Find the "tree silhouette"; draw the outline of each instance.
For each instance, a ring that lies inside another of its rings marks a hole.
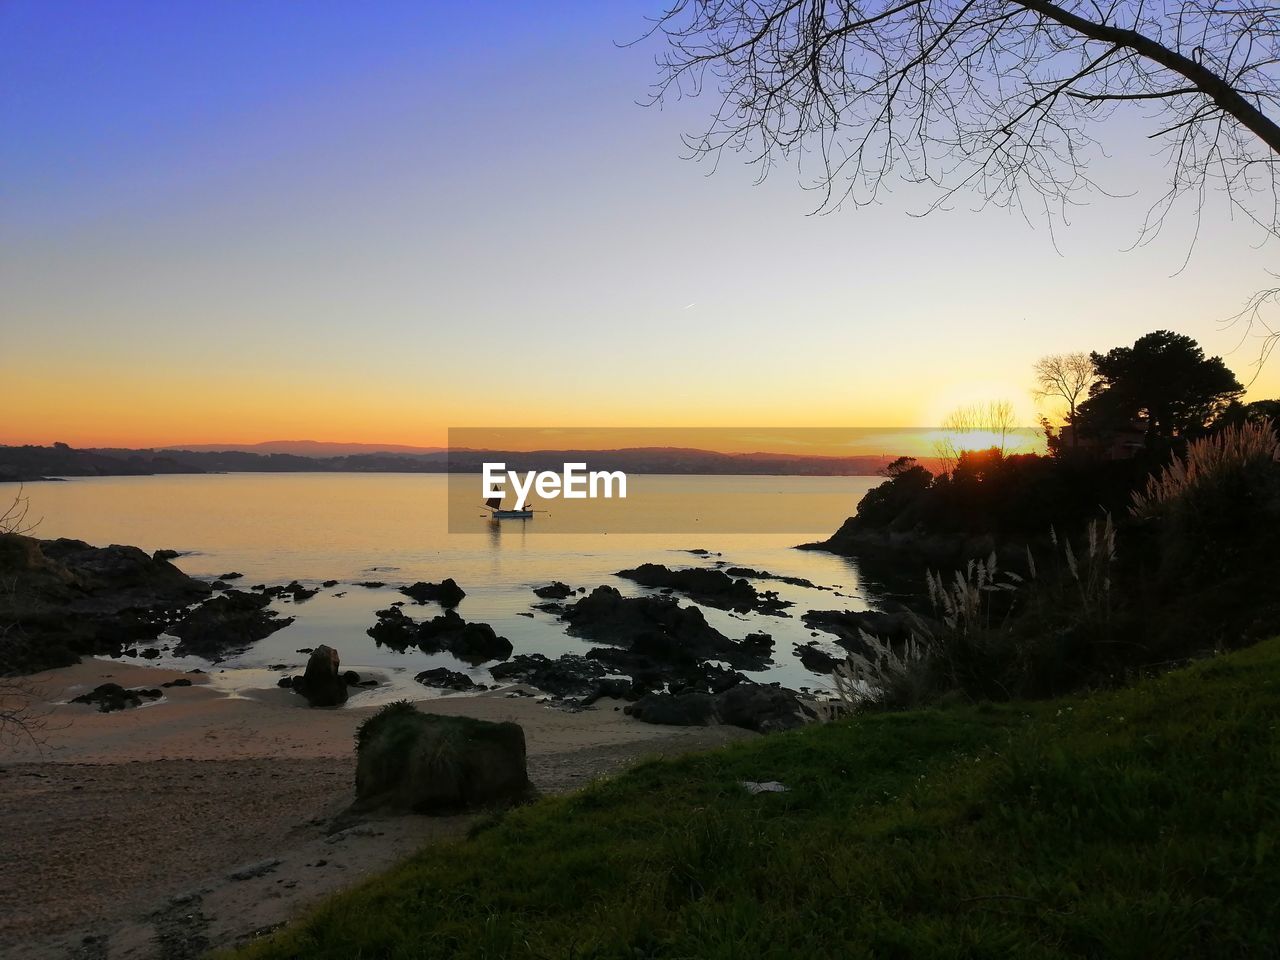
[[[1103,436],[1144,422],[1148,447],[1203,430],[1244,392],[1240,383],[1219,357],[1206,358],[1202,348],[1190,337],[1161,329],[1140,338],[1130,347],[1117,347],[1104,354],[1090,354],[1097,376],[1088,399],[1079,405],[1073,426],[1086,435]]]

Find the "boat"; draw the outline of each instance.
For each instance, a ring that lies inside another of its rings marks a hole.
[[[484,505],[490,512],[490,520],[496,520],[519,519],[523,520],[532,519],[535,511],[529,507],[518,509],[502,509],[502,497],[493,497],[485,500]]]

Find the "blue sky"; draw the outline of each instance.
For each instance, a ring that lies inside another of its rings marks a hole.
[[[1139,123],[1112,124],[1097,175],[1118,198],[1094,197],[1056,237],[1011,211],[959,209],[914,219],[929,197],[903,185],[878,207],[811,217],[815,199],[786,168],[756,187],[752,170],[727,157],[717,173],[682,158],[681,133],[695,131],[712,105],[697,100],[643,109],[657,46],[616,47],[640,34],[652,3],[488,4],[0,2],[0,299],[6,343],[0,371],[20,399],[6,417],[0,442],[157,443],[288,438],[439,443],[447,427],[486,424],[932,426],[956,403],[1008,397],[1030,418],[1029,366],[1041,353],[1114,347],[1160,326],[1197,336],[1211,353],[1227,353],[1239,338],[1218,324],[1267,281],[1275,252],[1217,202],[1209,206],[1195,255],[1179,273],[1192,233],[1181,217],[1154,244],[1125,253],[1166,175]],[[1255,397],[1280,394],[1274,363],[1258,382]],[[1246,380],[1253,350],[1247,346],[1226,359]]]

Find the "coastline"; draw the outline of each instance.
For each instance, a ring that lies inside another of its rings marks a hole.
[[[274,928],[322,897],[394,864],[426,843],[461,835],[477,817],[400,817],[362,824],[331,835],[328,824],[353,800],[355,727],[378,706],[312,709],[290,692],[274,688],[235,694],[217,689],[206,676],[110,660],[85,659],[80,663],[27,677],[42,724],[41,744],[27,743],[0,760],[0,952],[17,957],[165,958],[194,956]],[[531,696],[508,697],[518,686],[476,695],[451,695],[418,701],[430,712],[514,721],[525,730],[530,778],[542,793],[563,793],[650,756],[699,750],[759,735],[734,727],[670,727],[644,723],[622,714],[619,701],[603,700],[580,713],[544,706]],[[192,686],[164,688],[163,700],[110,714],[67,700],[102,683],[154,687],[178,678],[191,679]]]

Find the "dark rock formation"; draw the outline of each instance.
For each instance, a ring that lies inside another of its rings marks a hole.
[[[71,702],[75,703],[96,704],[100,712],[110,712],[140,706],[144,700],[155,700],[163,696],[159,689],[144,689],[140,688],[126,689],[115,683],[106,683],[100,685],[90,692],[74,698]]]
[[[414,645],[428,653],[449,652],[458,658],[474,665],[488,661],[506,659],[513,651],[510,641],[496,634],[490,625],[482,623],[468,623],[453,610],[446,610],[444,614],[419,623],[406,616],[399,607],[394,606],[377,612],[378,622],[366,631],[377,643],[402,652]]]
[[[495,680],[502,682],[523,682],[556,696],[563,697],[585,696],[591,693],[606,671],[600,662],[580,655],[566,654],[552,660],[541,654],[520,654],[503,663],[495,665],[491,671]]]
[[[810,643],[811,644],[795,644],[794,653],[806,669],[819,674],[831,674],[842,661]]]
[[[198,655],[212,660],[242,650],[293,622],[292,618],[279,618],[275,612],[267,609],[272,597],[264,593],[253,593],[231,589],[195,608],[170,627],[168,631],[181,639],[173,651],[179,655]]]
[[[681,694],[650,694],[623,709],[625,713],[645,722],[654,724],[684,726],[710,725],[715,719],[715,696],[703,692],[689,691]]]
[[[715,695],[690,690],[676,694],[650,694],[625,708],[626,713],[644,722],[673,725],[705,725],[716,722],[737,726],[762,733],[792,729],[802,725],[815,713],[801,699],[796,692],[776,685],[764,685],[748,682],[737,684]]]
[[[553,581],[552,583],[544,586],[533,588],[534,594],[543,599],[550,600],[559,600],[566,599],[575,592],[573,588],[563,582],[557,581]]]
[[[219,575],[216,579],[228,581],[244,577],[242,573],[233,571]]]
[[[409,703],[397,703],[384,708],[361,725],[357,735],[356,803],[352,812],[380,811],[449,814],[522,802],[535,794],[527,776],[524,732],[519,725],[420,713]]]
[[[415,677],[416,681],[425,686],[456,691],[470,691],[478,689],[488,689],[485,685],[477,684],[466,674],[440,667],[420,672]]]
[[[801,617],[806,626],[834,635],[840,645],[846,649],[864,656],[873,654],[859,634],[861,630],[897,646],[905,642],[913,633],[919,630],[915,616],[904,609],[900,611],[810,611]]]
[[[348,684],[340,672],[340,660],[337,651],[323,644],[315,648],[309,659],[305,672],[300,680],[294,679],[293,688],[304,696],[312,707],[339,706],[348,699]]]
[[[830,591],[834,588],[818,585],[805,578],[773,574],[767,571],[763,571],[751,568],[733,566],[725,569],[724,573],[731,577],[737,577],[755,579],[771,580],[797,586],[826,591]]]
[[[438,584],[425,582],[418,582],[410,586],[402,588],[400,592],[413,599],[416,603],[423,604],[434,601],[444,608],[452,608],[457,606],[466,595],[464,590],[451,578],[447,578]]]
[[[136,547],[116,545],[97,547],[70,539],[42,540],[16,534],[0,534],[0,617],[8,631],[0,643],[0,674],[35,671],[74,663],[81,655],[113,652],[123,644],[154,639],[185,606],[210,596],[210,586],[183,573],[166,560],[154,558]]]
[[[708,624],[698,607],[681,607],[674,599],[654,596],[624,598],[614,587],[600,586],[577,602],[565,606],[561,617],[569,624],[568,633],[622,647],[658,660],[720,659],[740,669],[763,669],[768,660],[757,652],[729,639]]]
[[[718,608],[744,613],[752,611],[775,615],[792,604],[781,600],[772,592],[759,593],[746,579],[734,579],[722,571],[704,568],[671,569],[662,564],[646,563],[636,568],[618,571],[617,576],[654,588],[664,588],[679,591],[698,603]]]

